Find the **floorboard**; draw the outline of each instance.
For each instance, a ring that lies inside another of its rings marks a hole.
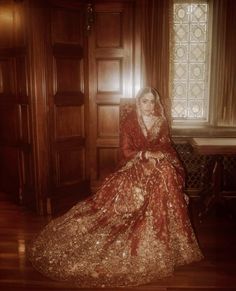
[[[197,214],[198,210],[198,204],[191,202],[190,210],[193,223],[201,247],[205,257],[203,261],[178,268],[173,276],[163,279],[151,284],[143,286],[126,288],[121,288],[122,291],[130,290],[165,291],[202,291],[232,290],[236,290],[236,225],[235,221],[231,220],[224,215],[213,214],[208,216],[202,223],[199,222]],[[65,283],[53,281],[43,276],[35,270],[27,260],[25,256],[25,248],[28,242],[44,225],[48,223],[49,218],[40,217],[29,210],[15,204],[9,200],[6,194],[0,193],[0,291],[21,291],[26,290],[31,291],[42,290],[46,291],[53,290],[67,291],[74,290],[95,290],[93,289],[82,289]],[[107,289],[107,291],[115,289]]]

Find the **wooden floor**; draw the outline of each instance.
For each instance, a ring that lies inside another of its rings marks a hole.
[[[177,269],[174,276],[158,281],[156,283],[144,286],[128,288],[122,288],[123,291],[130,290],[176,291],[199,290],[236,290],[236,226],[233,220],[229,220],[224,216],[218,218],[214,215],[210,215],[200,224],[195,213],[198,211],[195,203],[191,203],[193,222],[200,244],[205,256],[205,260]],[[68,291],[77,289],[83,290],[60,282],[55,282],[44,277],[32,268],[31,264],[27,260],[25,256],[25,247],[27,243],[32,237],[36,233],[47,223],[48,219],[40,217],[30,211],[11,202],[7,199],[6,195],[0,194],[0,287],[0,291],[25,290],[31,291],[38,290],[43,290],[47,291],[52,290]],[[111,288],[105,290],[113,290],[116,288]],[[95,289],[85,289],[89,291]]]

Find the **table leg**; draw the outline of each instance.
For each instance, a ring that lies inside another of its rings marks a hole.
[[[200,210],[199,216],[201,220],[205,217],[206,217],[210,210],[217,206],[218,205],[221,209],[225,211],[228,217],[232,217],[231,214],[227,201],[221,194],[223,182],[223,157],[219,156],[215,156],[214,160],[214,164],[212,172],[211,185],[209,192],[205,196],[203,200],[202,207],[201,212]]]

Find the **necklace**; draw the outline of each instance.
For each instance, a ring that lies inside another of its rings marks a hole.
[[[154,124],[156,120],[157,117],[152,115],[148,116],[144,115],[142,115],[142,118],[146,128],[148,129],[146,130],[150,130]]]

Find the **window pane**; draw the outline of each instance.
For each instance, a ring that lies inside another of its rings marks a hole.
[[[207,121],[208,117],[208,110],[209,96],[208,92],[209,86],[208,79],[209,81],[209,58],[208,19],[208,6],[207,1],[199,1],[195,3],[192,1],[186,2],[175,0],[173,7],[174,11],[173,24],[173,31],[171,41],[172,52],[171,63],[171,86],[172,108],[172,116],[175,121],[190,120]]]

